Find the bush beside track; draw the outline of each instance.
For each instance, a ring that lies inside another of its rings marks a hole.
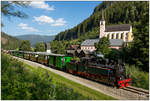
[[[35,68],[31,66],[18,61],[18,60],[15,59],[8,56],[9,55],[2,54],[2,71],[1,86],[2,96],[1,96],[3,100],[12,100],[10,99],[18,100],[22,99],[26,100],[29,99],[34,100],[38,99],[43,100],[49,100],[51,99],[56,100],[63,99],[76,100],[81,99],[79,100],[86,99],[104,99],[102,100],[111,99],[115,99],[111,97],[103,94],[91,89],[76,83],[67,79],[56,74],[41,68]]]
[[[126,65],[126,71],[128,76],[130,72],[131,74],[132,82],[132,86],[138,87],[139,88],[143,88],[148,90],[149,88],[149,74],[150,73],[146,72],[143,71],[139,69],[141,68],[136,67],[133,65],[129,66],[131,65]]]

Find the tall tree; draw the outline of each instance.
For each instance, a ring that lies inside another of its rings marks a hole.
[[[16,1],[2,1],[1,4],[1,11],[2,15],[3,15],[9,18],[13,16],[13,17],[26,18],[28,17],[25,13],[19,10],[15,9],[16,5],[18,7],[19,6],[24,7],[28,7],[28,6],[30,2]],[[3,22],[2,24],[1,22],[2,28],[4,26]]]
[[[132,45],[131,53],[130,53],[133,59],[132,58],[133,62],[133,63],[137,63],[135,64],[140,67],[144,70],[149,71],[149,22],[148,24],[149,20],[148,17],[147,17],[149,13],[148,12],[143,14],[143,18],[139,24],[137,30],[134,34],[135,35],[134,40],[133,47]],[[137,55],[135,55],[131,54],[133,53]],[[147,9],[148,11],[148,8]]]
[[[22,40],[21,44],[20,45],[19,50],[24,51],[31,51],[31,44],[29,40]]]
[[[23,18],[27,17],[27,15],[21,11],[14,9],[16,5],[17,6],[27,7],[30,2],[26,2],[16,1],[2,1],[1,4],[1,11],[3,15],[9,17],[9,16],[13,16],[21,18]]]
[[[44,52],[45,50],[45,46],[43,42],[39,42],[37,43],[36,43],[35,47],[35,51],[38,52]]]
[[[109,41],[110,40],[105,37],[102,37],[97,44],[96,42],[95,45],[97,54],[99,52],[100,52],[105,56],[109,54],[110,50],[109,45],[110,45]]]
[[[80,37],[80,25],[79,25],[77,33],[77,37]]]

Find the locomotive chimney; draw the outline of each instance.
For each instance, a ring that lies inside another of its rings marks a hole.
[[[51,53],[50,47],[50,43],[46,43],[46,48],[45,46],[46,50],[47,53]]]

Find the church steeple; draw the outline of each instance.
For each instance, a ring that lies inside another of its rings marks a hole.
[[[101,21],[105,21],[104,18],[104,13],[102,9],[102,16]]]
[[[105,32],[105,24],[104,15],[104,11],[102,9],[102,17],[100,21],[100,31],[99,38],[102,38],[104,36]]]

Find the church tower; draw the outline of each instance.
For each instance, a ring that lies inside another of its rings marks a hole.
[[[102,38],[105,34],[105,26],[104,13],[102,9],[102,19],[100,21],[100,31],[99,38]]]

